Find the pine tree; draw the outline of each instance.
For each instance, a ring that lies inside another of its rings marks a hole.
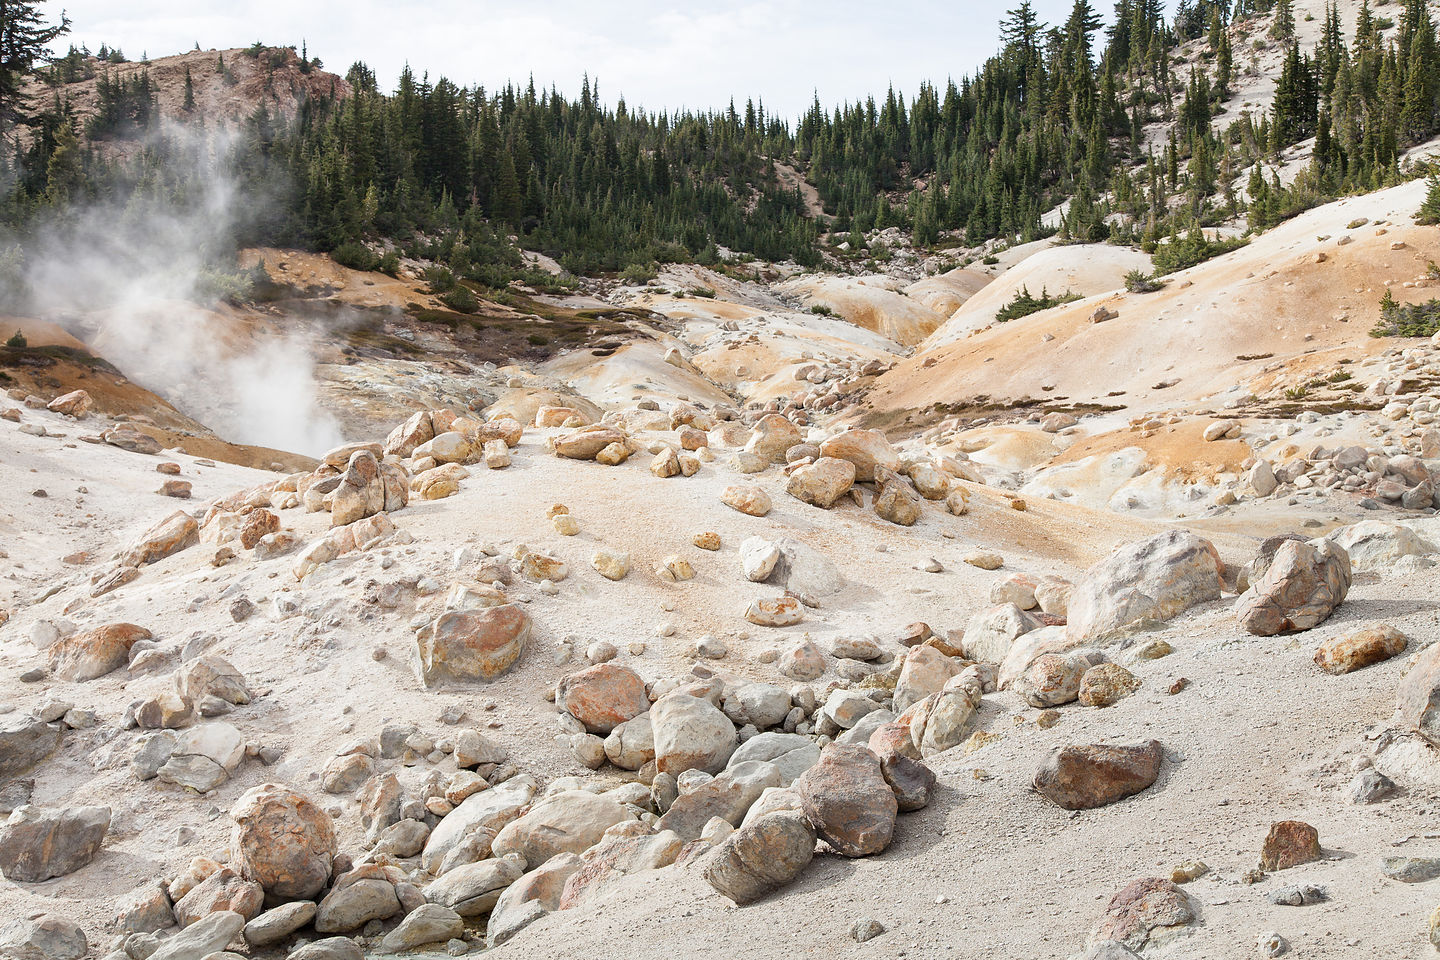
[[[184,93],[182,106],[182,110],[188,113],[192,112],[196,106],[194,94],[193,80],[190,69],[187,63],[184,76]]]
[[[22,86],[37,60],[45,54],[51,42],[69,30],[70,22],[63,12],[58,23],[46,26],[39,13],[40,3],[5,0],[0,5],[0,133],[26,115]]]
[[[1276,39],[1289,40],[1294,36],[1295,25],[1292,0],[1276,0],[1274,7],[1274,20],[1269,34]]]

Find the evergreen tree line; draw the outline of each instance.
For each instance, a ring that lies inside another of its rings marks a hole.
[[[863,233],[890,225],[908,229],[918,245],[935,245],[947,231],[972,245],[989,238],[1032,239],[1058,228],[1068,238],[1153,244],[1248,210],[1251,225],[1260,229],[1335,195],[1395,181],[1402,150],[1440,131],[1440,68],[1436,31],[1424,0],[1404,0],[1397,30],[1387,40],[1367,1],[1347,46],[1334,5],[1327,7],[1321,41],[1307,52],[1295,40],[1290,0],[1183,0],[1168,22],[1161,0],[1118,0],[1106,30],[1088,0],[1076,0],[1064,24],[1043,25],[1028,0],[1003,16],[1001,50],[972,75],[946,84],[825,110],[817,100],[793,126],[754,102],[717,111],[648,112],[604,104],[587,77],[576,100],[537,87],[466,88],[405,70],[393,92],[381,92],[372,70],[358,62],[347,74],[351,96],[311,98],[283,122],[263,100],[247,120],[227,165],[246,195],[266,197],[237,228],[236,241],[355,252],[359,240],[400,239],[410,252],[443,253],[475,275],[511,232],[579,274],[635,268],[672,260],[716,261],[721,247],[765,259],[818,265],[821,229],[863,245]],[[7,138],[0,154],[1,218],[15,227],[80,200],[124,201],[128,191],[173,198],[194,194],[193,174],[176,165],[195,151],[175,136],[159,134],[149,74],[104,63],[96,77],[100,109],[80,131],[59,88],[47,108],[30,118],[30,138]],[[1235,84],[1235,42],[1263,33],[1290,39],[1272,111],[1216,124]],[[1261,170],[1285,148],[1314,136],[1315,162],[1288,186]],[[830,223],[808,218],[800,195],[780,184],[775,161],[794,163],[817,186]],[[143,147],[124,160],[103,160],[95,140],[143,136]],[[1163,147],[1145,145],[1144,126],[1167,118],[1176,121]],[[1178,43],[1204,39],[1182,73],[1176,61]],[[1069,200],[1059,224],[1043,227],[1042,214]],[[201,125],[187,78],[186,122]],[[57,61],[69,75],[86,68],[72,54]],[[1250,171],[1243,198],[1233,188]]]

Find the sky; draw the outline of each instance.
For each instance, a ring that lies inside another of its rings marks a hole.
[[[532,73],[538,85],[575,97],[587,71],[606,103],[623,96],[631,109],[721,108],[754,97],[771,113],[794,119],[808,107],[815,92],[825,106],[883,95],[889,86],[911,94],[926,78],[940,84],[967,74],[998,49],[998,22],[1012,2],[935,2],[854,0],[680,3],[657,0],[530,0],[526,2],[414,0],[49,0],[41,10],[54,17],[63,6],[72,21],[71,41],[96,51],[104,41],[131,58],[157,57],[189,50],[246,46],[258,40],[272,46],[307,43],[310,54],[341,75],[357,59],[375,70],[383,89],[391,89],[404,66],[467,86],[481,84],[493,90],[511,79],[523,84]],[[1032,0],[1043,21],[1056,25],[1067,17],[1074,0]],[[1112,10],[1111,0],[1091,0],[1102,15]]]

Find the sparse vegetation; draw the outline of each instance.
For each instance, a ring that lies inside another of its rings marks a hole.
[[[365,245],[357,241],[348,241],[333,250],[330,255],[333,260],[340,265],[351,269],[363,271],[373,271],[380,268],[382,258],[378,256]],[[398,271],[398,258],[394,264]]]
[[[450,309],[460,313],[475,313],[479,308],[479,301],[474,292],[464,285],[457,284],[439,296],[440,301]]]
[[[810,313],[823,316],[833,316],[833,310],[829,306],[822,304],[814,304],[809,309]]]
[[[1428,337],[1440,331],[1440,299],[1433,299],[1419,304],[1402,304],[1395,300],[1392,291],[1387,289],[1380,303],[1380,319],[1370,332],[1371,337]]]
[[[1068,290],[1061,294],[1054,296],[1048,295],[1048,289],[1042,287],[1042,293],[1038,298],[1029,293],[1028,286],[1022,286],[1013,299],[998,311],[995,317],[996,322],[1005,322],[1024,317],[1037,312],[1081,299],[1080,295]]]
[[[1440,224],[1440,174],[1431,174],[1427,181],[1428,187],[1426,197],[1418,211],[1415,217],[1416,223],[1422,225],[1431,225]]]
[[[1165,286],[1165,281],[1157,279],[1154,275],[1136,269],[1128,272],[1125,278],[1125,289],[1132,293],[1149,293],[1158,291]]]
[[[1199,264],[1215,257],[1244,247],[1249,241],[1242,237],[1207,239],[1197,225],[1184,237],[1172,236],[1167,242],[1155,245],[1153,252],[1154,276],[1161,277]]]
[[[28,340],[18,328],[5,342],[6,347],[12,349],[25,349],[28,345]]]
[[[656,279],[658,275],[657,265],[653,263],[643,264],[632,264],[621,271],[620,278],[626,285],[643,285]]]

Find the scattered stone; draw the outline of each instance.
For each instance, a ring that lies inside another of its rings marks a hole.
[[[1158,741],[1150,740],[1142,743],[1127,745],[1069,745],[1055,748],[1035,775],[1034,788],[1043,796],[1065,809],[1082,810],[1108,805],[1147,789],[1157,780],[1163,759],[1163,749]]]
[[[725,487],[721,495],[721,501],[739,512],[756,517],[762,517],[768,514],[772,508],[771,500],[764,490],[757,486],[749,485],[733,485]],[[716,546],[706,549],[718,549],[718,541]],[[696,546],[702,546],[697,541]]]
[[[1280,821],[1272,825],[1262,847],[1260,862],[1261,869],[1272,872],[1289,868],[1322,859],[1323,855],[1316,830],[1313,826],[1300,821]]]
[[[1248,632],[1261,636],[1271,636],[1285,631],[1309,629],[1324,621],[1344,600],[1351,583],[1350,561],[1344,550],[1328,540],[1310,542],[1287,540],[1279,546],[1267,571],[1237,604],[1237,619]]]
[[[531,617],[513,603],[486,608],[444,612],[417,634],[414,666],[418,679],[427,687],[448,681],[492,680],[513,666],[523,652],[531,632]]]
[[[46,811],[34,806],[27,805],[16,808],[0,829],[0,874],[14,882],[35,883],[72,873],[89,863],[100,850],[110,825],[111,811],[110,807],[92,806]]]
[[[270,897],[299,900],[311,899],[327,885],[337,848],[336,836],[331,818],[306,796],[274,784],[266,784],[247,791],[230,812],[235,824],[231,839],[232,863],[243,878],[259,883]]]
[[[793,788],[800,798],[800,810],[816,829],[817,834],[839,853],[848,857],[862,857],[882,852],[890,843],[899,806],[896,795],[884,778],[879,758],[866,747],[833,743],[825,747],[818,762],[796,781]]]
[[[1333,675],[1342,675],[1386,660],[1405,652],[1409,642],[1404,634],[1389,624],[1380,625],[1332,638],[1321,644],[1314,656],[1314,662],[1324,671]]]

